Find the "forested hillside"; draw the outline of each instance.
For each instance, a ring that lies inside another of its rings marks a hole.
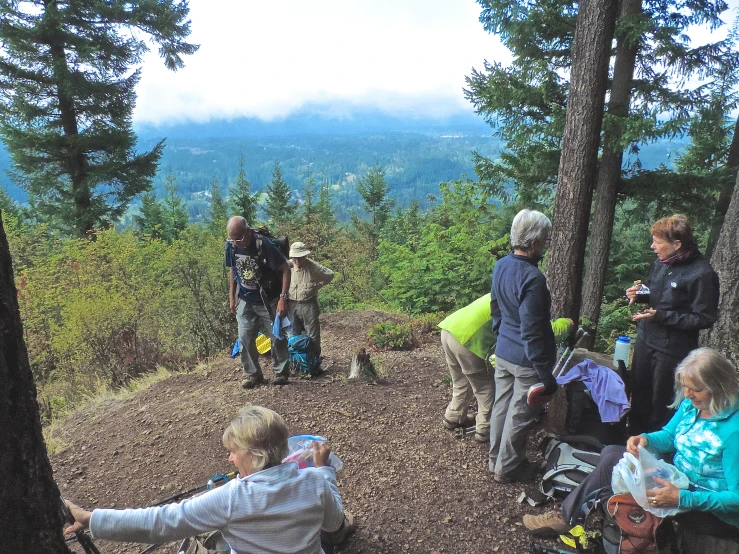
[[[383,165],[389,189],[399,207],[407,207],[416,199],[423,211],[429,207],[428,195],[438,196],[440,183],[466,176],[474,177],[473,151],[493,160],[498,158],[503,144],[486,123],[470,114],[437,120],[429,119],[416,120],[391,117],[377,113],[359,113],[342,119],[319,115],[306,111],[278,121],[269,122],[245,118],[228,121],[193,122],[157,127],[146,125],[138,128],[138,145],[143,150],[149,150],[162,139],[166,140],[158,171],[152,182],[155,195],[165,197],[165,184],[169,173],[175,177],[177,194],[182,196],[191,222],[202,221],[208,214],[208,195],[213,181],[217,182],[225,195],[236,179],[239,169],[239,157],[243,156],[245,172],[254,192],[263,191],[271,180],[274,163],[280,162],[284,179],[300,199],[307,178],[333,186],[336,216],[339,221],[348,222],[352,209],[360,209],[361,199],[356,190],[357,179],[375,164]],[[644,168],[653,169],[662,164],[670,168],[687,143],[685,139],[676,138],[645,145],[630,157],[631,164],[637,160]],[[6,151],[0,147],[0,182],[15,201],[26,202],[27,195],[7,175],[11,163]]]

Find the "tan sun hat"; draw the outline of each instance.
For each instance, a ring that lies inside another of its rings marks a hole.
[[[289,253],[289,258],[298,258],[308,256],[312,251],[308,250],[303,242],[296,242],[291,245]]]

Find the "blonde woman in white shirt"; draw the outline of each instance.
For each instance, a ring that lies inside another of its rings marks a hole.
[[[66,502],[76,521],[65,533],[89,528],[93,538],[127,542],[162,543],[179,540],[206,532],[219,530],[232,549],[232,554],[265,553],[327,554],[354,529],[351,515],[345,516],[335,479],[335,470],[326,463],[331,449],[324,443],[314,443],[314,461],[316,467],[299,470],[296,463],[280,463],[288,454],[288,429],[282,417],[274,411],[258,406],[246,406],[223,433],[223,444],[230,451],[229,460],[239,471],[238,477],[219,488],[175,504],[139,509],[96,509],[90,512]],[[322,530],[326,541],[328,551],[322,550]]]

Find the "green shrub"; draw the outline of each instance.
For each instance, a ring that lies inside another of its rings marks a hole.
[[[369,330],[368,334],[371,344],[376,347],[381,349],[398,350],[408,349],[412,348],[412,329],[411,324],[397,324],[384,322],[376,325]]]
[[[447,313],[431,313],[421,314],[413,318],[413,322],[421,332],[431,334],[440,335],[441,330],[437,325],[446,317]]]

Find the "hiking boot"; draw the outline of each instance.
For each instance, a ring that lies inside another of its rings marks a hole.
[[[288,377],[284,375],[277,375],[273,381],[272,380],[273,385],[282,386],[288,384]]]
[[[508,484],[516,482],[533,480],[540,471],[540,465],[531,462],[525,459],[525,462],[517,469],[507,475],[502,475],[494,474],[494,480],[501,484]]]
[[[344,543],[349,537],[357,529],[354,520],[354,516],[348,512],[344,512],[344,520],[341,527],[336,531],[331,533],[331,544],[334,546],[338,546]]]
[[[475,424],[475,418],[468,415],[461,419],[461,421],[451,421],[445,417],[443,417],[443,423],[444,427],[448,430],[454,430],[458,428],[465,428],[471,426]]]
[[[250,375],[250,376],[243,380],[241,384],[242,388],[247,389],[252,389],[256,387],[267,383],[264,377],[261,373]]]
[[[489,433],[484,434],[476,432],[474,433],[473,439],[477,442],[482,444],[487,443],[489,442],[490,438],[490,437]]]
[[[538,516],[528,515],[523,515],[523,523],[531,535],[540,537],[561,535],[570,532],[571,526],[564,520],[560,509],[555,509]]]

